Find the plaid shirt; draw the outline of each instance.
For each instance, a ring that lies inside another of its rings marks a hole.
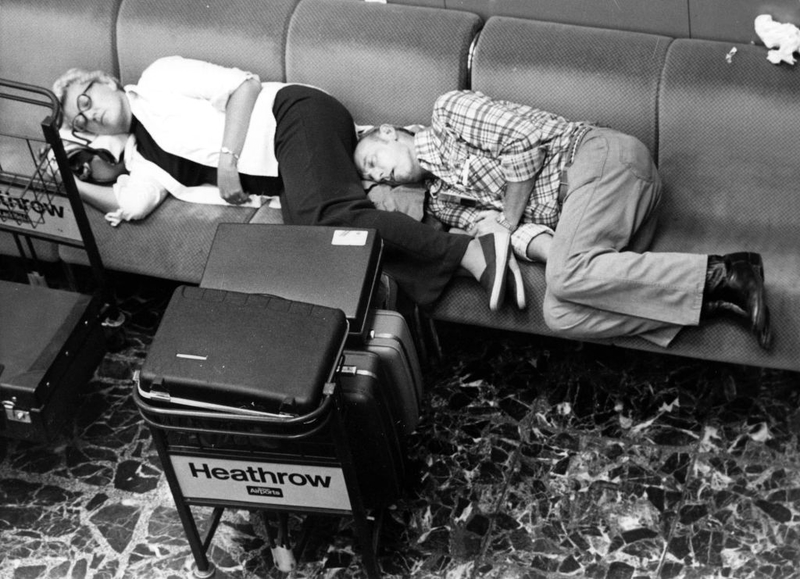
[[[526,106],[489,98],[479,92],[453,91],[439,97],[435,103],[431,126],[417,133],[415,137],[416,154],[422,166],[437,177],[432,184],[429,210],[445,224],[467,230],[472,228],[478,212],[484,210],[502,211],[506,183],[524,181],[535,178],[533,190],[519,226],[511,237],[516,255],[524,259],[528,242],[541,233],[552,232],[558,222],[559,212],[558,193],[571,137],[584,123],[570,122],[559,116]],[[455,193],[477,199],[477,206],[472,208],[439,199],[439,193]]]

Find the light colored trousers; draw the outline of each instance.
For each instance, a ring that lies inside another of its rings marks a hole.
[[[656,222],[655,215],[661,195],[661,181],[648,149],[636,138],[609,129],[593,128],[585,135],[566,174],[568,183],[546,268],[547,285],[543,308],[545,321],[549,327],[565,337],[585,339],[638,335],[661,346],[667,346],[682,327],[699,323],[708,256],[699,254],[639,252],[630,247],[635,240],[637,248],[644,239],[648,244]]]

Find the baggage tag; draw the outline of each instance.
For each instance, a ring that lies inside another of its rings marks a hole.
[[[170,460],[183,495],[188,498],[223,501],[233,501],[256,506],[265,505],[327,509],[338,512],[351,510],[351,505],[342,467],[307,464],[292,464],[276,462],[266,462],[256,459],[251,460],[229,459],[212,456],[169,454]]]
[[[362,246],[366,245],[368,235],[368,231],[362,230],[337,230],[333,232],[332,245],[341,246]]]

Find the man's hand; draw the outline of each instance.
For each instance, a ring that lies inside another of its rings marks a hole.
[[[526,251],[527,257],[533,261],[543,263],[547,263],[550,254],[553,237],[548,233],[543,233],[533,238],[529,243]]]
[[[479,212],[476,218],[475,226],[468,232],[475,237],[493,233],[510,233],[510,231],[499,223],[497,222],[497,218],[501,216],[500,212],[493,210],[485,210]]]
[[[249,200],[249,195],[243,191],[238,173],[235,167],[219,166],[217,173],[217,185],[220,191],[221,197],[227,202],[231,204],[238,205],[244,203]]]

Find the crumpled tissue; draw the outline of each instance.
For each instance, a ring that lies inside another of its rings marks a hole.
[[[793,54],[800,51],[800,30],[795,24],[775,22],[769,14],[763,14],[755,17],[755,31],[767,47],[773,49],[768,52],[767,58],[771,63],[776,64],[783,62],[794,65],[796,61]]]

